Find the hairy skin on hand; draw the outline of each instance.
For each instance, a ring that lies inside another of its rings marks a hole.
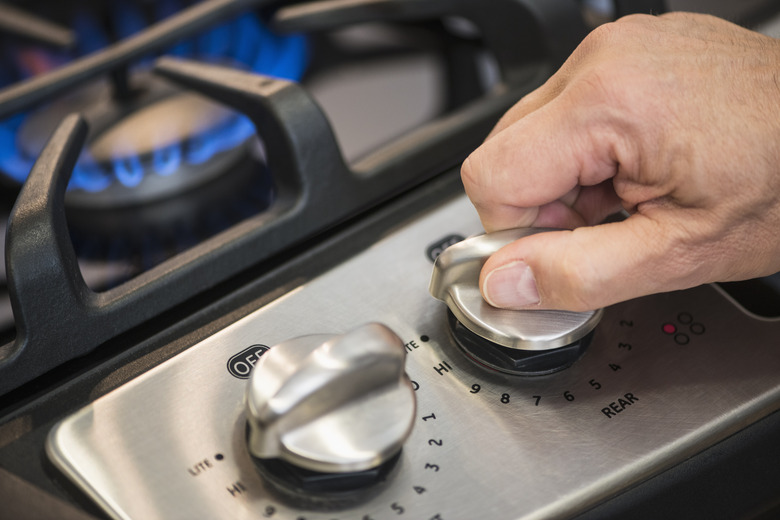
[[[526,226],[563,228],[567,231],[536,234],[522,239],[495,253],[484,266],[480,280],[483,295],[494,305],[512,308],[592,309],[647,294],[686,288],[708,282],[746,279],[780,271],[780,42],[708,15],[673,13],[660,16],[632,15],[598,28],[589,35],[554,76],[508,111],[483,144],[462,165],[463,183],[487,231]],[[599,224],[604,218],[623,208],[631,215],[621,223]]]

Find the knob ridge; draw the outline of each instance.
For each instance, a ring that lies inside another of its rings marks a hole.
[[[400,338],[383,324],[371,323],[342,335],[315,335],[299,337],[277,345],[260,359],[253,370],[246,396],[246,408],[249,427],[249,449],[253,456],[262,459],[278,458],[303,468],[320,472],[355,472],[375,467],[397,454],[410,432],[416,406],[411,383],[404,370],[406,350]]]

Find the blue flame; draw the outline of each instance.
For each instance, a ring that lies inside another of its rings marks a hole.
[[[182,148],[179,144],[175,144],[162,148],[158,149],[153,152],[153,159],[152,159],[155,172],[161,176],[168,176],[176,172],[179,168],[182,158]]]
[[[18,114],[0,124],[0,169],[6,172],[19,182],[23,182],[26,178],[33,164],[34,159],[24,157],[17,151],[16,142],[18,130],[25,117],[25,114]]]
[[[127,38],[145,29],[148,25],[144,19],[143,15],[136,7],[126,0],[114,0],[113,7],[111,11],[115,26],[119,37],[123,39]]]
[[[156,15],[158,19],[165,19],[177,13],[180,9],[179,0],[163,0],[156,3]],[[167,51],[167,54],[175,56],[186,57],[195,55],[194,41],[190,40],[186,40],[178,43],[173,47]]]
[[[90,16],[81,10],[75,16],[73,24],[73,28],[78,36],[77,45],[78,43],[78,52],[82,55],[93,53],[109,45],[109,40],[103,29],[96,21],[94,17]]]
[[[102,168],[89,158],[85,151],[75,167],[70,182],[72,186],[77,186],[89,192],[99,192],[109,187],[112,183],[111,177],[105,174]]]
[[[128,187],[135,187],[143,180],[144,174],[144,169],[140,159],[136,154],[128,157],[119,158],[113,160],[114,171],[118,180],[124,185]]]
[[[252,71],[288,80],[299,81],[308,65],[307,38],[302,35],[278,35],[273,33],[252,13],[247,13],[230,22],[222,24],[192,40],[182,41],[164,53],[188,58],[219,62],[224,61]],[[101,191],[116,182],[128,187],[137,186],[149,170],[160,176],[171,176],[184,164],[197,165],[206,162],[215,155],[240,145],[255,133],[254,124],[243,115],[235,114],[222,123],[182,142],[156,150],[147,157],[135,156],[116,158],[109,164],[96,163],[85,150],[75,167],[69,187],[94,192]],[[0,123],[0,170],[19,182],[24,182],[35,160],[24,151],[18,142],[18,131],[27,114],[18,114]],[[107,34],[95,18],[84,13],[76,13],[72,25],[79,36],[77,53],[70,59],[98,51],[110,43]],[[133,3],[124,0],[113,4],[116,29],[121,37],[127,37],[146,27],[142,14]],[[0,87],[17,81],[28,74],[20,63],[12,63],[10,67],[0,69]],[[161,19],[180,11],[181,0],[163,0],[155,4],[155,15]],[[49,58],[57,62],[66,58],[49,53]],[[150,60],[139,60],[142,66]]]

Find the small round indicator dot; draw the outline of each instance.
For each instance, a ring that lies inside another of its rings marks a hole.
[[[680,345],[685,345],[689,343],[690,339],[688,335],[681,333],[680,334],[676,334],[674,337],[675,342]]]
[[[430,337],[426,335],[423,335],[419,337],[422,342],[426,342],[429,341]]]
[[[693,334],[699,335],[704,333],[705,331],[705,327],[703,324],[699,323],[693,323],[690,325],[690,329]]]
[[[665,323],[663,326],[663,332],[667,334],[674,334],[677,330],[675,325],[671,323]]]
[[[685,324],[689,324],[693,321],[693,317],[690,313],[686,312],[683,312],[678,315],[677,319],[678,319],[680,323]]]
[[[220,461],[224,459],[224,455],[220,453],[218,453],[213,457],[218,461]]]

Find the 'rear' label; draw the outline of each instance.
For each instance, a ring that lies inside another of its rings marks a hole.
[[[615,417],[640,400],[632,393],[626,393],[616,400],[601,408],[601,412],[609,419]]]

